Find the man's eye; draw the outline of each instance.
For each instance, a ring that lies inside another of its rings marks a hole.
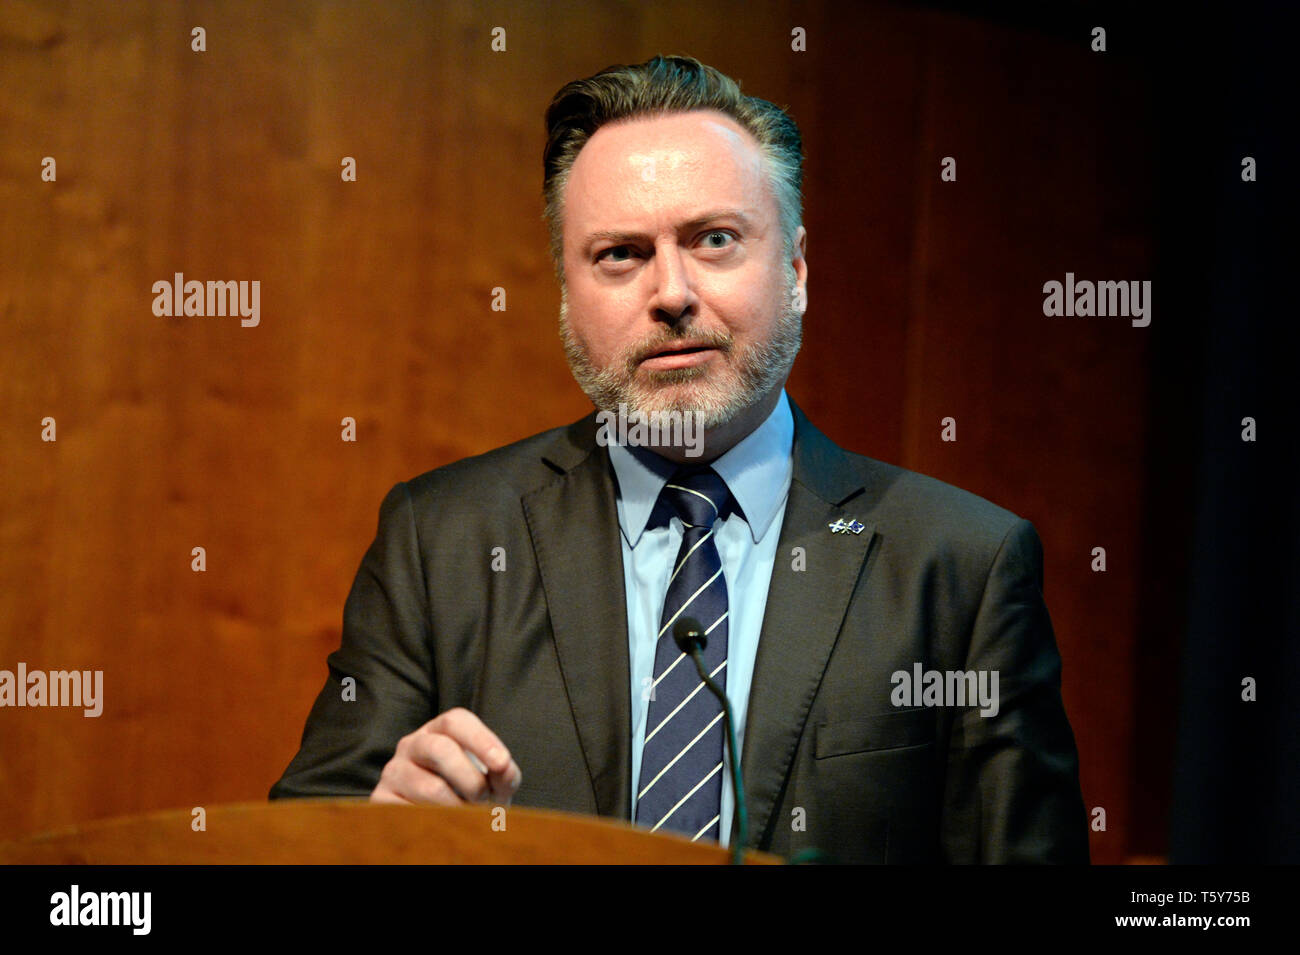
[[[714,243],[713,241],[716,237],[725,240],[733,240],[734,238],[731,233],[721,230],[713,230],[705,235],[705,243],[710,248],[716,249],[727,248],[726,242],[720,243]]]
[[[615,253],[626,253],[630,251],[630,247],[625,245],[621,246],[613,247],[604,250],[597,255],[597,262]],[[623,261],[623,259],[615,259],[615,261]]]

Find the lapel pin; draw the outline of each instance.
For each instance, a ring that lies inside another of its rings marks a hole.
[[[846,521],[841,518],[827,525],[832,533],[847,533],[851,532],[856,535],[860,534],[865,528],[865,525],[853,519]]]

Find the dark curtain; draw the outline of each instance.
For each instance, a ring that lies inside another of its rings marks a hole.
[[[1170,822],[1169,857],[1173,863],[1295,863],[1300,860],[1300,696],[1300,497],[1297,493],[1297,343],[1295,203],[1289,180],[1297,175],[1294,150],[1295,102],[1293,34],[1276,8],[1235,4],[1232,8],[1182,9],[1151,36],[1167,46],[1159,56],[1167,191],[1163,204],[1166,234],[1158,265],[1166,303],[1162,319],[1184,326],[1169,331],[1182,342],[1167,354],[1168,374],[1152,381],[1171,392],[1157,401],[1167,414],[1186,416],[1167,430],[1175,440],[1193,433],[1197,443],[1190,472],[1159,474],[1174,498],[1190,497],[1190,544]],[[1249,155],[1257,161],[1257,182],[1242,182],[1241,161]],[[1255,418],[1258,433],[1253,444],[1242,440],[1243,417]],[[1245,678],[1256,681],[1255,702],[1242,700]],[[1158,679],[1157,664],[1140,671],[1145,679]]]

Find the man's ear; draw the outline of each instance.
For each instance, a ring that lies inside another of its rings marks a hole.
[[[807,276],[808,272],[806,260],[807,229],[802,225],[797,229],[792,245],[791,264],[795,271],[796,281],[796,288],[802,293],[800,297],[806,308],[807,296]]]

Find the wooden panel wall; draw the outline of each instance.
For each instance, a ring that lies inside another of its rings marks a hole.
[[[659,52],[691,54],[741,79],[746,90],[790,107],[805,133],[810,309],[791,394],[842,445],[962,485],[1034,520],[1045,543],[1048,600],[1065,660],[1065,697],[1081,748],[1086,804],[1108,808],[1108,832],[1094,834],[1094,860],[1119,861],[1127,855],[1132,706],[1148,338],[1122,321],[1044,319],[1041,283],[1055,277],[1142,278],[1151,258],[1142,76],[1122,60],[1091,57],[1085,41],[904,8],[732,3],[599,4],[187,2],[128,0],[118,3],[9,3],[0,8],[0,366],[0,668],[104,669],[106,706],[97,720],[73,711],[0,709],[0,838],[124,812],[262,798],[289,758],[339,632],[343,601],[387,490],[397,480],[578,417],[589,407],[567,372],[554,326],[558,301],[540,219],[542,110],[564,81]],[[237,318],[156,318],[151,284],[178,271],[190,278],[261,281],[261,324],[244,329]],[[1107,547],[1110,572],[1089,572],[1091,547]],[[789,51],[791,27],[807,28],[808,53]],[[957,182],[939,182],[941,157],[957,158]],[[958,441],[939,441],[942,417],[957,418]],[[343,156],[356,157],[358,181],[339,180]],[[358,442],[340,441],[342,417],[356,418]],[[506,28],[507,52],[492,52],[490,30]],[[44,417],[57,419],[57,442],[40,440]],[[40,180],[44,156],[56,158],[57,181]],[[190,50],[194,26],[206,29],[206,53]],[[207,571],[190,570],[195,546],[206,548]],[[506,289],[507,311],[490,309],[493,288]]]

